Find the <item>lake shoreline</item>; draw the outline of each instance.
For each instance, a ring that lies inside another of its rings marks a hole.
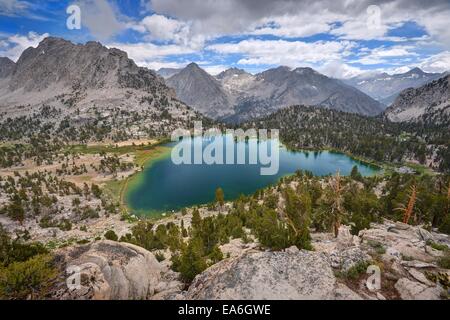
[[[121,201],[128,210],[129,213],[138,217],[143,218],[159,219],[166,216],[185,208],[196,206],[208,205],[212,201],[201,201],[174,209],[159,210],[135,209],[130,203],[129,195],[139,187],[141,187],[145,177],[144,173],[151,169],[156,162],[163,160],[169,156],[173,146],[170,147],[162,143],[158,146],[162,146],[168,148],[165,152],[160,154],[155,157],[151,157],[142,165],[143,169],[129,177],[127,182],[124,186],[122,201]],[[295,150],[289,148],[284,144],[282,142],[280,148],[284,148],[284,152],[291,153],[303,153],[308,152],[307,158],[314,153],[320,154],[324,152],[327,152],[332,155],[340,155],[348,157],[352,161],[356,163],[355,165],[360,165],[379,172],[375,172],[374,175],[382,175],[386,174],[386,169],[373,161],[368,161],[359,157],[334,149],[308,149],[304,148]],[[276,181],[269,184],[270,185],[277,182],[282,178],[295,174],[295,171],[291,171],[278,177]],[[268,185],[261,188],[257,188],[257,190],[266,188]],[[226,199],[231,202],[234,198]],[[322,176],[333,175],[331,173]],[[299,168],[296,171],[303,169]]]

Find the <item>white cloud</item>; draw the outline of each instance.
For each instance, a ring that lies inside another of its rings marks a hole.
[[[0,0],[0,16],[17,17],[25,17],[29,19],[45,21],[49,20],[47,16],[44,16],[36,13],[35,10],[39,7],[39,3],[34,2],[30,1],[18,0]]]
[[[189,54],[195,52],[191,48],[175,45],[156,45],[152,43],[146,43],[142,42],[140,43],[132,43],[128,44],[118,43],[112,43],[107,46],[110,47],[114,47],[124,51],[128,53],[129,57],[136,61],[138,63],[147,61],[156,58],[160,58],[171,55],[176,55]]]
[[[25,1],[15,0],[0,0],[0,15],[11,16],[16,16],[18,13],[26,11],[29,7],[30,5],[29,3]]]
[[[186,64],[184,63],[173,62],[169,62],[161,60],[153,60],[155,61],[142,62],[138,63],[139,66],[148,68],[156,71],[162,68],[173,68],[177,69],[185,67]]]
[[[214,76],[228,69],[230,67],[223,65],[203,65],[199,64],[202,69],[203,69],[210,74]]]
[[[155,70],[165,67],[170,68],[178,68],[183,67],[187,63],[168,62],[164,60],[168,56],[174,56],[194,53],[196,51],[191,48],[174,44],[164,45],[158,45],[148,42],[143,42],[139,43],[132,43],[128,44],[120,43],[112,43],[108,44],[108,47],[114,47],[127,52],[129,57],[135,61],[137,65],[149,68]]]
[[[118,9],[112,6],[110,2],[106,0],[78,0],[75,4],[79,5],[81,10],[81,16],[82,26],[88,29],[93,36],[101,40],[106,40],[126,29],[126,23],[120,20]]]
[[[318,19],[314,16],[302,14],[296,15],[286,15],[270,18],[262,19],[259,23],[260,26],[256,27],[255,30],[249,32],[249,34],[256,35],[271,35],[288,38],[299,37],[306,37],[321,33],[328,33],[331,29],[331,22],[333,19],[322,16],[322,19]]]
[[[178,21],[174,19],[168,18],[162,15],[153,14],[153,15],[145,17],[134,29],[143,33],[148,32],[153,39],[164,40],[175,40],[179,42],[178,40],[187,36],[189,31],[188,30],[188,25],[184,23]]]
[[[418,24],[424,26],[428,33],[442,45],[447,48],[450,48],[450,30],[449,25],[450,9],[450,5],[447,0],[446,6],[433,8],[416,12],[414,14],[413,20],[417,21]]]
[[[359,50],[359,58],[351,62],[356,62],[365,65],[372,65],[393,62],[389,59],[401,59],[406,61],[406,58],[415,57],[419,55],[411,50],[416,49],[412,46],[397,46],[387,47],[383,46],[373,49],[363,48]]]
[[[182,22],[175,19],[169,18],[162,15],[153,14],[144,18],[143,20],[138,23],[131,26],[132,29],[142,33],[147,34],[146,39],[150,40],[155,40],[170,43],[180,44],[201,50],[205,41],[205,37],[199,34],[195,35],[191,33],[191,25],[188,23]]]
[[[406,66],[402,66],[400,67],[394,68],[391,70],[386,70],[387,73],[391,75],[395,74],[399,74],[406,73],[412,69],[411,67]]]
[[[44,34],[39,34],[34,32],[30,32],[26,35],[13,35],[1,41],[0,48],[0,56],[4,56],[9,58],[14,61],[17,61],[24,50],[30,47],[35,47],[45,38],[49,36],[48,32]]]
[[[133,52],[131,56],[138,57],[137,61],[144,63],[165,63],[164,56],[160,53],[167,50],[173,54],[194,53],[202,55],[206,43],[210,45],[205,48],[219,54],[211,64],[220,65],[224,63],[221,55],[234,54],[242,55],[238,63],[251,67],[259,68],[264,65],[310,66],[324,70],[333,76],[346,77],[358,74],[361,70],[352,65],[356,63],[367,66],[385,65],[386,71],[401,65],[411,65],[417,62],[419,49],[427,46],[434,49],[438,46],[450,46],[450,29],[448,23],[450,8],[447,0],[434,0],[426,2],[419,0],[388,0],[384,1],[362,0],[348,0],[344,1],[326,0],[317,1],[313,0],[224,0],[188,0],[140,0],[141,14],[148,15],[140,21],[127,23],[127,27],[142,33],[142,41],[154,42],[154,46],[141,44],[143,52],[139,54],[137,46],[130,48]],[[248,39],[237,43],[211,44],[212,41],[223,36],[255,36],[272,35],[282,40],[260,40]],[[393,35],[389,32],[412,22],[422,28],[427,34],[405,36]],[[356,44],[361,40],[374,40],[387,41],[405,45],[385,45],[370,49],[355,51]],[[299,41],[286,41],[290,38],[308,37],[318,34],[327,34],[339,38],[311,43]]]
[[[330,77],[341,79],[346,79],[358,76],[365,72],[359,68],[349,65],[341,61],[331,61],[318,68],[318,71]]]
[[[450,51],[446,51],[432,56],[422,61],[418,66],[423,70],[427,72],[437,72],[437,73],[445,71],[450,71]]]
[[[275,65],[284,65],[294,67],[309,64],[320,63],[332,60],[340,60],[343,53],[355,44],[347,41],[342,41],[338,42],[332,41],[325,42],[321,41],[311,43],[299,41],[271,40],[266,41],[251,39],[249,40],[244,40],[238,43],[229,43],[209,45],[206,49],[222,54],[241,54],[245,57],[237,63],[245,65],[256,65],[260,64]]]

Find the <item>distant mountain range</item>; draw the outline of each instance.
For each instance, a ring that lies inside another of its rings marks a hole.
[[[394,102],[400,92],[408,88],[416,88],[434,80],[438,79],[445,74],[439,73],[426,73],[419,68],[415,68],[407,72],[390,75],[386,73],[382,73],[374,75],[364,75],[345,80],[343,81],[350,85],[351,85],[375,99],[388,106]]]
[[[450,118],[450,75],[447,75],[439,79],[426,84],[418,88],[410,88],[401,92],[395,101],[385,112],[386,117],[390,120],[395,122],[416,121],[427,121],[435,125]]]
[[[214,118],[232,122],[239,122],[267,115],[289,105],[302,104],[325,107],[336,110],[367,115],[376,115],[384,111],[384,106],[367,95],[337,79],[329,78],[310,68],[299,68],[292,70],[287,67],[279,67],[254,75],[249,74],[243,70],[234,68],[226,70],[215,77],[211,76],[197,65],[193,63],[166,80],[167,84],[175,90],[179,99],[206,115]]]
[[[302,104],[369,116],[381,114],[386,106],[348,84],[355,80],[343,81],[327,77],[310,68],[297,68],[279,67],[254,75],[238,68],[231,68],[214,77],[193,62],[183,69],[163,69],[159,70],[167,79],[148,69],[139,67],[124,52],[117,49],[109,49],[94,41],[81,45],[58,38],[48,37],[35,48],[26,49],[16,63],[7,58],[0,58],[0,110],[3,114],[15,116],[29,116],[45,105],[58,109],[63,117],[70,117],[73,123],[82,122],[102,114],[106,117],[131,112],[139,113],[141,120],[154,128],[170,129],[172,124],[185,124],[201,115],[188,106],[211,118],[236,123],[266,116],[288,106]],[[419,88],[409,88],[399,93],[394,103],[383,114],[392,121],[408,121],[422,118],[427,115],[448,114],[449,96],[448,76],[429,82],[429,80],[443,75],[426,73],[417,68],[401,75],[382,75],[378,77],[366,78],[355,84],[374,95],[387,96],[403,87],[414,86],[422,82],[427,83]],[[132,128],[127,120],[122,119],[134,132],[142,132],[142,128]],[[115,125],[119,125],[117,121],[111,120]]]

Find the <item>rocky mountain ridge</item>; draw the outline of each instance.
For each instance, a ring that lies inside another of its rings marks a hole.
[[[212,117],[229,122],[239,122],[269,114],[284,107],[297,104],[315,105],[342,111],[357,113],[365,115],[378,115],[384,108],[380,103],[354,88],[345,84],[339,80],[326,77],[310,68],[299,68],[292,70],[287,67],[274,68],[255,75],[250,74],[242,70],[235,68],[224,71],[214,78],[195,64],[191,64],[182,71],[167,80],[167,84],[175,89],[178,97],[187,104]]]
[[[185,103],[205,115],[216,119],[228,116],[233,113],[231,99],[229,94],[224,90],[219,81],[210,75],[196,64],[192,63],[178,73],[166,80],[167,85],[174,89],[178,98]]]
[[[436,114],[439,114],[438,119],[435,119],[435,124],[445,119],[450,117],[450,74],[439,79],[426,84],[424,86],[417,88],[410,88],[401,92],[395,101],[385,112],[386,117],[390,120],[395,122],[404,121],[418,121],[427,117],[432,117]]]
[[[147,136],[150,130],[155,135],[166,135],[176,128],[186,127],[191,119],[202,118],[195,111],[176,99],[175,92],[164,83],[164,79],[151,70],[137,66],[124,51],[113,48],[108,48],[97,42],[88,42],[84,44],[75,44],[60,38],[48,37],[35,48],[31,47],[24,51],[14,66],[0,82],[0,111],[9,117],[26,117],[39,112],[43,107],[55,110],[52,116],[41,120],[59,125],[62,120],[71,118],[70,124],[77,126],[101,120],[101,124],[135,137]]]

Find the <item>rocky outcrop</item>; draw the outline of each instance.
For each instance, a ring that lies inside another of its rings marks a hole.
[[[59,299],[82,300],[123,300],[134,299],[139,300],[151,298],[154,294],[160,280],[161,267],[153,254],[142,248],[131,244],[108,241],[100,241],[91,244],[64,249],[57,254],[66,272],[67,283],[62,283],[52,296]]]
[[[359,247],[354,247],[343,250],[334,250],[330,255],[330,263],[333,268],[338,269],[345,272],[358,265],[364,263],[371,261],[371,257],[366,253],[362,251]]]
[[[424,284],[413,281],[406,278],[401,278],[395,285],[395,287],[399,293],[401,298],[404,300],[436,300],[440,299],[440,295],[442,290],[435,286],[428,286]]]
[[[218,263],[196,277],[185,296],[188,299],[217,299],[221,300],[228,299],[254,300],[263,299],[325,299],[329,300],[338,299],[361,299],[357,294],[344,285],[337,282],[326,254],[301,250],[294,247],[281,252],[267,252],[250,251],[235,259],[229,259]]]
[[[443,253],[434,249],[429,245],[430,241],[450,247],[450,238],[446,235],[430,232],[419,226],[412,226],[398,222],[386,221],[382,224],[372,224],[370,229],[364,230],[359,233],[362,242],[370,251],[370,247],[377,247],[382,248],[386,251],[383,255],[387,258],[410,260],[431,263],[435,262]]]
[[[428,231],[419,226],[412,226],[398,222],[386,221],[382,224],[373,224],[370,229],[361,231],[359,235],[361,238],[362,245],[367,252],[380,255],[381,260],[385,267],[384,273],[386,277],[396,281],[394,287],[401,299],[414,300],[433,300],[440,299],[443,293],[445,296],[447,288],[439,281],[431,281],[431,279],[438,277],[446,277],[446,284],[450,279],[448,270],[442,269],[437,262],[442,256],[446,254],[444,250],[436,250],[430,245],[433,243],[450,248],[450,239],[448,235]]]
[[[446,251],[431,248],[431,243],[450,246],[449,236],[426,230],[421,227],[386,221],[381,224],[372,224],[371,229],[361,231],[358,236],[351,235],[348,226],[341,226],[338,238],[326,233],[312,234],[314,251],[298,250],[295,246],[282,251],[263,251],[257,242],[244,243],[238,238],[220,247],[227,258],[199,274],[188,288],[179,280],[179,274],[170,269],[170,250],[164,251],[165,261],[158,263],[152,253],[130,244],[107,241],[100,241],[88,245],[63,249],[58,253],[65,270],[71,270],[64,275],[64,279],[72,279],[75,266],[80,274],[81,284],[80,288],[68,288],[65,283],[56,290],[53,297],[61,299],[148,299],[159,300],[176,299],[199,300],[242,300],[297,299],[301,300],[412,299],[439,299],[448,294],[449,270],[441,268],[437,262]],[[380,289],[369,285],[369,278],[373,273],[365,269],[369,265],[380,268]]]

